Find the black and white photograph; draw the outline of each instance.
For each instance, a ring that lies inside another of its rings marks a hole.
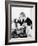
[[[10,2],[10,3],[8,3],[8,7],[7,7],[8,10],[7,10],[7,14],[6,14],[8,18],[8,19],[5,20],[8,20],[7,23],[9,23],[6,25],[7,27],[6,27],[6,30],[8,33],[6,36],[8,38],[6,39],[8,42],[6,42],[7,45],[9,43],[9,44],[11,43],[13,44],[16,43],[17,45],[18,43],[32,43],[32,42],[36,42],[37,41],[37,13],[36,12],[37,12],[37,3],[34,3],[34,2],[19,2],[18,1],[15,3],[15,2]],[[7,39],[8,39],[8,40]]]
[[[32,37],[32,34],[31,33],[32,33],[32,20],[30,15],[31,15],[31,8],[18,8],[18,7],[15,8],[15,7],[12,8],[12,16],[11,16],[11,36],[12,38],[24,38],[24,37],[27,38],[27,37]],[[19,11],[21,11],[19,12]],[[14,10],[14,11],[13,11]],[[14,12],[14,13],[13,13]]]

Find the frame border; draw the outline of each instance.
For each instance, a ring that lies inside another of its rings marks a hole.
[[[19,44],[30,43],[36,43],[37,41],[37,3],[35,2],[28,2],[16,1],[10,1],[10,3],[16,3],[28,4],[34,4],[35,6],[35,41],[31,41],[19,42],[14,42],[8,43],[8,5],[9,3],[5,2],[5,6],[6,18],[6,22],[5,20],[6,24],[5,31],[6,29],[5,34],[5,45],[15,44]],[[6,5],[6,3],[7,3],[7,4]],[[10,5],[10,7],[11,7],[11,6]]]

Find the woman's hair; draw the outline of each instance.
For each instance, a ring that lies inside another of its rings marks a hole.
[[[19,14],[23,17],[26,17],[24,12],[22,12]]]

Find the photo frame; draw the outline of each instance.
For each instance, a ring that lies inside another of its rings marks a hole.
[[[9,1],[9,2],[5,2],[5,10],[6,10],[6,32],[5,32],[5,45],[9,45],[9,44],[23,44],[23,43],[34,43],[37,42],[37,3],[36,2]],[[22,22],[21,19],[24,19],[24,21]],[[26,33],[25,32],[23,33],[23,31],[26,31]],[[16,24],[17,24],[17,27],[16,27]],[[19,26],[20,24],[21,26]],[[25,19],[24,18],[25,18]],[[18,22],[19,21],[19,22]]]

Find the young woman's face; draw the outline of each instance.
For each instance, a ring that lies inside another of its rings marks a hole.
[[[20,19],[24,19],[23,15],[20,15]]]
[[[21,15],[20,18],[21,19],[25,19],[27,18]]]

